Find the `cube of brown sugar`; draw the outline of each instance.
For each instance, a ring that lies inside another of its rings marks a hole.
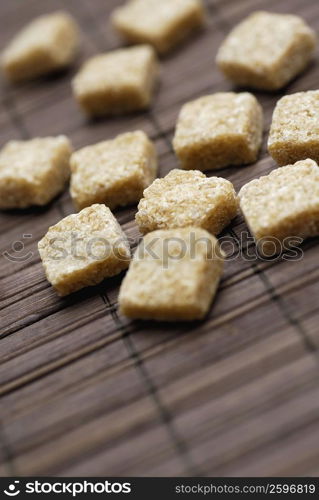
[[[239,191],[240,206],[248,226],[255,239],[261,254],[267,256],[283,253],[289,249],[290,241],[295,245],[301,243],[304,238],[319,235],[319,167],[313,160],[307,160],[273,170],[270,174],[251,181]]]
[[[178,119],[173,145],[176,153],[184,169],[194,169],[205,170],[216,169],[230,165],[241,165],[254,162],[257,158],[262,138],[263,119],[262,110],[255,97],[249,93],[239,93],[225,92],[202,97],[183,106]]]
[[[78,213],[67,216],[54,226],[50,227],[47,233],[38,244],[39,251],[47,278],[59,295],[63,296],[88,286],[95,285],[101,282],[104,278],[114,276],[128,267],[130,256],[130,248],[127,238],[111,212],[105,205],[95,204]]]
[[[73,90],[75,97],[85,112],[89,115],[96,116],[121,114],[148,108],[151,102],[155,85],[159,71],[159,67],[156,55],[153,48],[147,44],[135,47],[120,49],[107,53],[98,55],[88,60],[73,80]]]
[[[159,230],[146,235],[136,251],[120,290],[119,299],[120,311],[125,315],[132,318],[163,320],[193,320],[203,318],[207,313],[216,292],[223,268],[223,257],[216,238],[203,229],[194,227],[170,230]]]
[[[11,141],[6,144],[0,152],[0,209],[26,208],[35,205],[44,205],[48,203],[58,194],[63,190],[70,175],[69,161],[72,150],[69,140],[64,136],[57,137],[37,138],[25,141]]]
[[[74,60],[79,44],[79,31],[76,23],[72,17],[66,12],[61,11],[41,16],[37,18],[24,28],[11,42],[2,54],[2,67],[7,77],[12,81],[20,81],[34,78],[55,71],[59,70],[67,66]]]
[[[319,91],[306,91],[285,96],[278,101],[274,112],[268,142],[268,149],[270,154],[279,165],[285,165],[309,158],[319,162]]]
[[[317,42],[315,33],[300,17],[293,15],[271,13],[263,11],[258,11],[250,15],[232,30],[220,48],[217,55],[217,64],[223,73],[237,85],[266,90],[275,90],[283,87],[306,67],[311,59]]]
[[[125,40],[131,43],[150,43],[160,53],[166,53],[187,37],[195,30],[202,26],[204,22],[204,10],[202,0],[129,0],[125,5],[118,8],[112,13],[112,23]]]
[[[157,157],[154,145],[148,138],[144,132],[138,131],[122,134],[112,140],[105,141],[82,149],[73,154],[71,158],[71,196],[77,208],[81,209],[94,203],[104,203],[110,208],[137,203],[143,195],[143,190],[155,179],[157,168]]]
[[[228,180],[217,177],[207,178],[201,171],[185,171],[174,169],[163,179],[156,179],[144,192],[144,196],[139,203],[136,221],[142,234],[159,229],[179,228],[189,226],[196,226],[204,228],[213,234],[218,234],[236,216],[238,205],[236,194],[233,185]]]

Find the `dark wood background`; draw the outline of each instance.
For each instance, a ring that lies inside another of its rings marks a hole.
[[[59,299],[45,279],[36,246],[48,227],[74,211],[69,194],[65,193],[44,209],[0,214],[1,365],[0,370],[1,392],[0,472],[4,475],[223,475],[319,475],[319,336],[318,325],[319,257],[318,238],[303,244],[304,257],[300,262],[247,260],[245,243],[242,255],[228,262],[216,301],[207,319],[201,323],[168,325],[127,321],[117,313],[117,298],[121,277],[103,282],[99,287],[82,291],[65,299]],[[143,129],[155,141],[160,159],[160,176],[178,166],[170,144],[176,119],[182,103],[198,96],[232,88],[215,67],[214,60],[218,48],[229,29],[250,12],[262,8],[277,12],[300,13],[315,29],[319,27],[318,0],[207,0],[208,24],[204,31],[163,60],[162,83],[150,112],[90,123],[82,116],[72,98],[70,80],[81,62],[91,55],[118,47],[121,43],[111,29],[107,17],[120,0],[2,0],[0,10],[0,42],[1,48],[22,25],[39,14],[65,8],[75,16],[83,31],[82,53],[74,68],[66,74],[13,88],[2,80],[0,108],[1,146],[8,140],[63,133],[68,135],[76,148],[108,138],[125,131]],[[268,172],[276,166],[266,153],[266,142],[272,111],[280,94],[256,93],[265,111],[265,138],[259,161],[250,167],[224,169],[220,174],[234,182],[237,189],[250,180]],[[287,93],[319,88],[319,64],[318,60],[286,89]],[[137,242],[139,235],[134,220],[135,208],[116,210],[116,216],[129,236]],[[223,235],[228,238],[229,250],[246,227],[239,216]],[[14,263],[2,255],[6,250],[16,257],[32,252],[32,258]],[[16,240],[25,243],[25,251],[14,251],[11,247]]]

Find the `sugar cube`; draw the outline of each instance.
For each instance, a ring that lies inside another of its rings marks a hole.
[[[35,205],[44,205],[48,203],[58,194],[62,191],[70,175],[69,161],[72,150],[69,140],[64,136],[37,138],[25,141],[9,141],[0,152],[0,209],[26,208]]]
[[[268,143],[268,149],[270,154],[279,165],[285,165],[310,158],[319,163],[319,129],[318,125],[319,115],[319,91],[306,91],[285,96],[278,101],[273,114]]]
[[[242,188],[239,193],[240,206],[248,226],[256,241],[260,254],[267,256],[283,253],[290,248],[290,243],[299,244],[307,237],[319,235],[319,166],[313,161],[309,159],[273,170],[270,174],[251,181]]]
[[[158,61],[154,49],[149,45],[141,45],[139,46],[115,50],[111,52],[97,55],[87,61],[80,70],[73,80],[73,90],[75,97],[84,111],[89,115],[96,116],[123,114],[148,108],[151,102],[159,70]]]
[[[173,141],[174,148],[183,168],[205,170],[216,169],[231,165],[241,165],[254,162],[257,158],[262,139],[263,117],[262,110],[255,97],[249,93],[222,92],[199,98],[184,105],[179,116]]]
[[[279,14],[262,11],[258,11],[251,14],[232,30],[218,51],[216,62],[224,74],[237,85],[271,91],[279,89],[284,86],[304,69],[312,58],[317,41],[314,31],[299,16],[288,14]]]
[[[217,239],[204,229],[193,227],[170,230],[160,230],[147,234],[137,249],[120,289],[119,302],[121,313],[131,318],[150,319],[169,321],[176,320],[189,320],[202,319],[207,313],[216,292],[223,269],[223,255],[220,250]]]
[[[218,234],[237,215],[238,203],[235,191],[231,181],[218,177],[207,178],[201,171],[186,171],[174,169],[164,178],[155,180],[144,192],[144,196],[139,203],[136,221],[142,234],[159,229],[181,228],[188,226],[199,226],[214,234]]]
[[[94,145],[86,147],[74,153],[71,158],[71,196],[77,208],[81,209],[94,203],[104,203],[112,209],[118,206],[123,206],[138,202],[142,197],[144,189],[151,184],[155,177],[157,169],[157,157],[154,145],[142,131],[120,134],[115,139],[104,141]]]
[[[202,26],[204,22],[204,10],[202,0],[129,0],[125,5],[115,9],[112,15],[112,23],[125,40],[131,43],[148,43],[154,46],[157,51],[162,54],[169,51],[186,38],[195,30]]]
[[[38,17],[25,27],[11,42],[3,52],[1,61],[3,69],[8,79],[14,82],[31,79],[62,69],[69,65],[74,59],[79,46],[79,30],[77,25],[73,18],[66,12],[59,11]]]
[[[130,249],[128,241],[124,233],[109,208],[100,204],[96,204],[82,210],[81,212],[67,216],[55,225],[49,228],[47,233],[38,244],[39,251],[48,281],[52,284],[59,295],[64,296],[88,286],[95,285],[101,282],[104,278],[116,275],[128,267],[130,256]]]

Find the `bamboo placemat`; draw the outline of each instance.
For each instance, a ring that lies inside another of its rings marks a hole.
[[[158,324],[126,321],[117,311],[117,296],[122,276],[105,281],[99,287],[84,290],[65,299],[59,299],[44,277],[36,246],[48,227],[74,211],[69,194],[65,193],[43,209],[0,213],[0,273],[1,315],[0,369],[1,395],[0,474],[5,475],[212,475],[216,476],[275,475],[319,475],[319,393],[318,382],[319,312],[318,295],[319,289],[318,238],[303,244],[304,258],[300,261],[279,260],[263,262],[249,257],[252,247],[237,241],[246,226],[239,216],[223,234],[230,253],[236,250],[237,258],[229,258],[216,301],[206,321],[189,324]],[[69,10],[79,22],[83,32],[82,53],[75,67],[66,74],[16,87],[1,83],[0,120],[0,141],[63,133],[69,136],[76,148],[108,138],[125,131],[143,129],[155,142],[160,156],[160,177],[179,165],[170,145],[176,119],[182,103],[200,95],[233,89],[216,68],[214,60],[218,48],[229,29],[250,12],[265,7],[264,0],[207,0],[208,24],[206,29],[163,60],[162,83],[150,112],[88,123],[77,108],[71,94],[70,80],[77,68],[88,56],[120,46],[120,42],[109,26],[108,16],[119,0],[5,0],[0,5],[0,47],[4,45],[18,29],[35,16],[62,8]],[[258,162],[248,167],[223,169],[219,174],[231,180],[237,189],[250,180],[271,171],[277,165],[267,156],[266,141],[272,112],[276,101],[284,93],[268,94],[257,92],[266,117],[263,149]],[[266,9],[275,12],[298,13],[319,31],[319,8],[317,0],[269,0]],[[285,93],[319,88],[319,61],[315,63],[285,89]],[[134,219],[135,208],[116,210],[116,216],[128,235],[137,243],[139,235]],[[11,248],[15,241],[23,241],[25,254],[31,252],[28,261],[10,261],[2,255],[5,251],[21,256]]]

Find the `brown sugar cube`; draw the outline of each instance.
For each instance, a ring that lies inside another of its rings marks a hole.
[[[37,18],[28,25],[15,37],[2,54],[2,66],[7,78],[14,82],[35,78],[64,68],[70,64],[74,59],[79,46],[79,32],[77,24],[68,13],[62,11],[41,16]]]
[[[279,165],[285,165],[309,158],[319,162],[319,91],[308,91],[285,96],[278,101],[274,111],[273,116],[268,143],[268,149],[270,154]]]
[[[272,91],[283,87],[306,67],[311,59],[317,42],[315,32],[299,17],[294,15],[278,14],[261,11],[258,11],[250,15],[232,30],[218,51],[216,62],[223,73],[237,85]]]
[[[154,180],[157,170],[157,157],[154,145],[142,131],[122,134],[112,140],[105,141],[82,149],[73,154],[71,158],[71,196],[77,208],[81,209],[94,203],[104,203],[112,209],[118,206],[123,206],[138,202],[142,197],[144,189]]]
[[[37,138],[25,141],[11,141],[6,144],[0,152],[0,209],[26,208],[35,205],[45,205],[64,189],[65,185],[69,178],[70,174],[69,160],[72,150],[69,140],[64,136],[57,137]]]
[[[240,165],[254,162],[257,158],[262,139],[263,117],[262,110],[255,97],[249,93],[238,93],[226,92],[205,96],[188,103],[183,106],[178,119],[173,145],[176,153],[179,158],[184,169],[194,169],[205,170],[216,169],[231,165]]]
[[[228,180],[218,177],[207,178],[201,171],[185,171],[174,169],[164,178],[155,180],[144,192],[144,196],[139,203],[136,221],[142,234],[159,229],[179,228],[189,226],[199,226],[214,234],[219,234],[222,230],[237,215],[238,204],[237,197],[233,185]]]
[[[121,114],[149,108],[159,71],[159,67],[156,55],[153,48],[147,44],[135,47],[120,49],[107,53],[98,55],[88,60],[73,80],[73,90],[75,97],[83,109],[88,115],[97,116]]]
[[[186,38],[195,30],[202,26],[204,22],[204,10],[202,0],[130,0],[123,6],[116,9],[112,15],[112,23],[125,40],[131,43],[148,43],[154,46],[157,51],[162,54],[169,51]]]
[[[40,255],[48,281],[53,285],[59,295],[64,296],[85,287],[98,284],[105,278],[116,275],[128,267],[130,256],[130,248],[127,238],[108,207],[104,205],[95,204],[78,213],[67,216],[54,226],[50,227],[47,233],[41,240],[38,245]]]
[[[223,257],[216,238],[203,229],[194,227],[190,227],[175,230],[159,230],[146,235],[136,251],[120,290],[119,298],[120,312],[131,318],[150,319],[169,321],[176,320],[191,320],[202,319],[207,313],[216,292],[223,269]]]
[[[240,206],[248,226],[256,241],[260,254],[270,256],[283,252],[289,248],[289,242],[292,241],[294,245],[300,244],[302,240],[308,237],[319,235],[319,166],[313,161],[308,159],[272,171],[269,175],[254,180],[243,186],[239,193]],[[300,238],[299,242],[294,238]]]

